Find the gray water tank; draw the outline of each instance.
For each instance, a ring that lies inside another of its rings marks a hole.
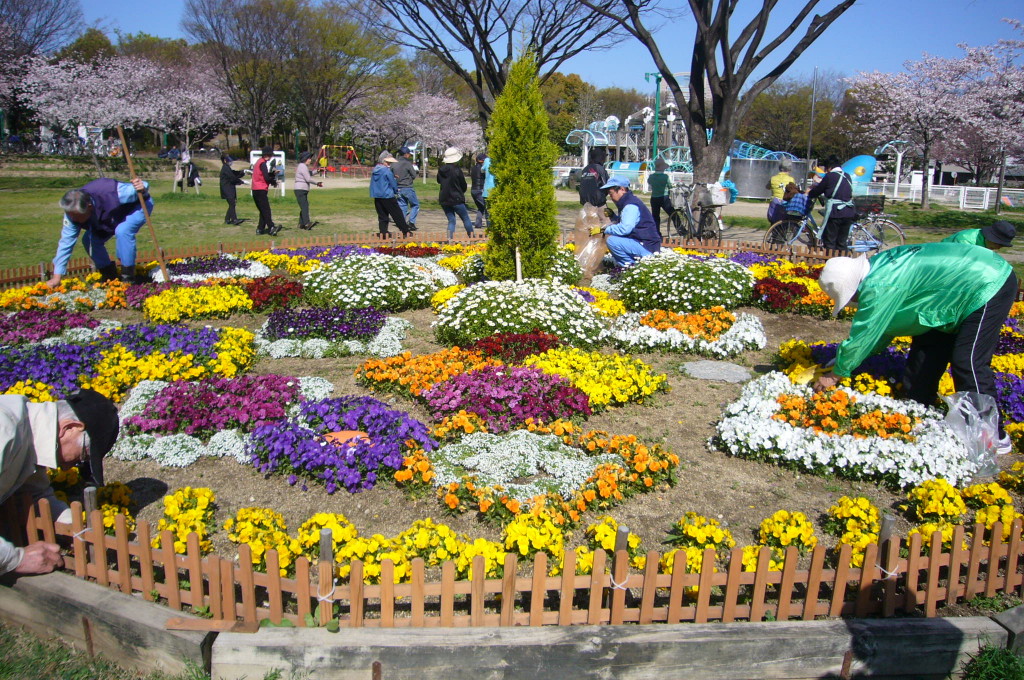
[[[772,194],[767,185],[771,178],[779,172],[780,160],[752,159],[740,159],[732,158],[731,163],[730,177],[737,186],[740,197],[770,199]],[[809,162],[805,160],[790,161],[791,166],[790,173],[796,180],[798,185],[804,184],[809,168]]]

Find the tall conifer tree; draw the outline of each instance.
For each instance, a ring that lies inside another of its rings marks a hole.
[[[495,102],[492,118],[488,127],[490,168],[497,184],[487,197],[490,220],[487,249],[484,256],[486,277],[493,280],[506,280],[515,278],[515,247],[520,249],[524,277],[540,278],[547,275],[556,246],[558,231],[557,212],[552,176],[552,168],[559,150],[549,139],[547,114],[538,85],[536,60],[532,52],[527,52],[512,65],[505,88]]]

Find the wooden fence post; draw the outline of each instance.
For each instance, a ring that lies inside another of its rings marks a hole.
[[[333,617],[334,587],[334,565],[333,534],[331,529],[323,528],[320,534],[320,549],[318,563],[318,580],[317,591],[318,623],[322,626],[328,624]]]
[[[93,486],[87,486],[83,492],[83,502],[86,520],[86,526],[89,527],[89,521],[94,511],[98,509],[97,500],[97,488]],[[92,563],[95,557],[95,553],[91,543],[87,542],[87,564]]]

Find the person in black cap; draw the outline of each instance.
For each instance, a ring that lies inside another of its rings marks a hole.
[[[57,522],[71,523],[71,513],[67,506],[56,498],[48,483],[45,468],[69,468],[80,464],[88,467],[88,475],[96,486],[103,485],[103,458],[116,441],[119,431],[118,411],[110,399],[91,389],[83,389],[63,401],[40,403],[31,402],[23,395],[0,395],[0,503],[5,502],[16,493],[27,493],[35,500],[46,498],[58,514]],[[37,542],[21,549],[0,537],[0,574],[11,572],[23,575],[48,573],[64,565],[57,544]]]
[[[307,163],[313,155],[308,151],[300,154],[294,177],[294,192],[300,210],[299,223],[299,228],[305,230],[311,230],[315,223],[310,221],[309,212],[308,194],[311,186],[323,187],[323,183],[314,181]]]
[[[276,174],[268,166],[268,161],[274,154],[272,147],[264,147],[261,151],[261,157],[255,164],[253,168],[252,189],[253,200],[259,212],[259,219],[256,231],[257,234],[263,234],[276,235],[282,228],[274,225],[268,195],[269,188],[277,186]]]
[[[239,225],[242,221],[237,218],[236,209],[237,195],[235,187],[245,183],[244,177],[245,171],[241,170],[237,171],[232,169],[231,164],[234,159],[227,154],[223,154],[221,158],[222,166],[219,177],[221,198],[228,202],[228,206],[224,222],[229,225]]]
[[[1008,221],[1000,220],[988,226],[978,229],[971,229],[959,231],[944,239],[943,242],[965,243],[982,247],[995,251],[1012,246],[1016,233],[1014,225]]]
[[[405,217],[410,231],[417,231],[416,220],[421,207],[414,186],[417,175],[417,168],[412,159],[412,152],[409,147],[404,146],[399,149],[398,160],[390,167],[397,181],[397,197],[398,203]]]

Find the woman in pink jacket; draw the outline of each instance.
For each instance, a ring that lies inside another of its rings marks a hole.
[[[299,223],[299,229],[310,230],[317,222],[310,222],[308,196],[311,185],[322,187],[324,183],[313,181],[308,163],[312,156],[311,152],[303,152],[299,157],[294,179],[294,193],[300,210]]]

